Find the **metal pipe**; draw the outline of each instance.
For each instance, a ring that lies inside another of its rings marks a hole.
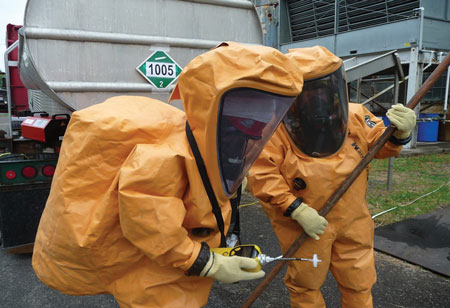
[[[394,157],[389,157],[388,160],[388,168],[387,185],[387,191],[391,191],[392,189],[392,177],[393,173]]]
[[[201,3],[215,5],[230,7],[239,8],[243,8],[252,9],[253,7],[253,3],[249,0],[199,0],[183,0],[181,1],[192,2]]]
[[[94,82],[74,81],[66,82],[48,81],[47,83],[50,88],[54,91],[59,92],[159,92],[163,93],[172,91],[174,87],[173,85],[166,88],[160,89],[155,87],[150,84],[140,83],[109,82]]]
[[[218,45],[219,41],[179,38],[156,36],[139,35],[122,33],[113,33],[77,30],[57,29],[30,27],[25,27],[25,33],[28,38],[39,39],[62,40],[88,42],[95,42],[137,45],[167,45],[175,47],[182,47],[202,49],[209,49]]]
[[[362,88],[361,84],[362,82],[361,78],[359,79],[358,79],[357,83],[356,100],[358,104],[361,102],[361,95],[362,91],[361,86]]]
[[[443,119],[446,120],[447,109],[448,103],[449,92],[450,80],[450,66],[447,70],[446,83],[445,91],[443,115]]]
[[[359,176],[385,144],[396,130],[395,126],[391,124],[380,137],[365,156],[328,200],[319,212],[320,216],[326,216],[342,196]],[[432,73],[413,96],[406,106],[411,109],[415,108],[419,102],[426,94],[441,75],[450,66],[450,53],[444,60]],[[248,298],[241,308],[246,308],[250,307],[263,291],[276,276],[287,262],[288,261],[280,261],[263,280]],[[293,243],[283,256],[286,258],[292,257],[309,236],[303,233]]]
[[[388,167],[387,186],[387,190],[390,191],[392,190],[392,183],[393,171],[394,161],[394,157],[389,157],[388,162]],[[399,94],[399,73],[396,69],[395,73],[394,84],[394,105],[398,104]]]
[[[424,71],[433,64],[434,52],[435,51],[431,51],[430,54],[429,59],[429,63],[421,70]]]
[[[418,122],[431,122],[439,120],[441,120],[441,117],[438,116],[433,118],[431,117],[432,118],[427,117],[429,118],[420,118],[415,121]]]
[[[8,114],[8,125],[9,133],[7,136],[12,139],[12,119],[11,121],[12,113],[12,98],[11,91],[10,76],[9,67],[10,62],[8,57],[11,52],[16,48],[17,48],[19,43],[20,42],[16,41],[14,43],[7,48],[4,54],[5,71],[6,87],[7,92]]]
[[[368,79],[364,78],[362,80],[363,82],[380,81],[393,81],[393,78],[391,77],[381,77],[377,78],[366,78]]]
[[[334,53],[337,54],[337,37],[339,30],[339,0],[335,0],[335,6],[334,27]]]
[[[419,51],[421,51],[423,47],[423,35],[424,17],[424,7],[423,7],[418,8],[418,9],[420,13],[420,18],[419,41],[418,45]]]

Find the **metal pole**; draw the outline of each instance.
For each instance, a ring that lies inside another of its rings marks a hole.
[[[335,10],[334,27],[334,53],[337,54],[337,37],[339,30],[339,0],[335,0]]]
[[[396,130],[395,126],[391,124],[380,137],[365,156],[328,200],[319,212],[320,216],[326,216],[333,207],[361,173],[389,139]],[[419,102],[426,94],[437,80],[450,65],[450,53],[437,67],[411,99],[406,106],[411,109],[415,108]],[[280,261],[263,280],[252,293],[241,307],[242,308],[249,308],[253,303],[281,270],[288,261]],[[293,243],[283,256],[287,258],[292,257],[305,241],[308,237],[304,232]]]
[[[362,80],[360,77],[357,81],[357,102],[358,104],[361,103],[361,94],[362,88],[361,90],[362,84]]]
[[[389,157],[388,162],[388,170],[387,187],[387,191],[391,191],[392,189],[392,177],[393,173],[394,157]]]
[[[449,92],[450,76],[450,66],[447,71],[445,93],[444,99],[443,116],[443,120],[445,124],[447,111],[448,103]]]
[[[392,189],[392,177],[393,173],[394,157],[389,157],[388,162],[388,170],[387,187],[387,191],[391,191]],[[394,84],[394,93],[393,91],[394,104],[398,104],[399,92],[399,75],[398,71],[395,71]]]
[[[12,138],[12,119],[11,121],[12,113],[12,109],[11,111],[12,103],[11,87],[10,80],[10,76],[9,67],[10,62],[8,57],[11,52],[18,46],[19,42],[15,41],[14,43],[7,48],[4,54],[5,71],[6,87],[7,92],[8,114],[8,125],[9,131],[7,137]]]
[[[409,70],[407,90],[407,101],[411,99],[421,85],[422,77],[422,65],[419,60],[419,54],[420,50],[416,47],[411,48],[409,66]],[[411,142],[404,146],[404,148],[415,148],[417,141],[417,125],[412,133],[412,138]],[[420,106],[418,105],[415,109],[416,114],[418,119],[419,110]]]
[[[422,50],[423,48],[423,35],[424,17],[424,7],[420,7],[419,10],[420,18],[419,41],[418,46],[419,50]]]

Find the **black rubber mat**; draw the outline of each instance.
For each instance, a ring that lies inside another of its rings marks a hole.
[[[388,225],[381,227],[375,229],[374,245],[375,249],[407,261],[421,266],[434,272],[450,277],[450,206],[443,209]]]

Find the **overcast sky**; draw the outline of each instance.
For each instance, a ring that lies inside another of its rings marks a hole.
[[[0,71],[4,72],[5,65],[4,64],[4,53],[6,49],[6,28],[7,24],[23,25],[23,18],[26,4],[28,0],[0,0]]]

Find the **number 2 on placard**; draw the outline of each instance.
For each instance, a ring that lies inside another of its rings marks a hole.
[[[160,87],[163,87],[163,81],[160,81]]]

